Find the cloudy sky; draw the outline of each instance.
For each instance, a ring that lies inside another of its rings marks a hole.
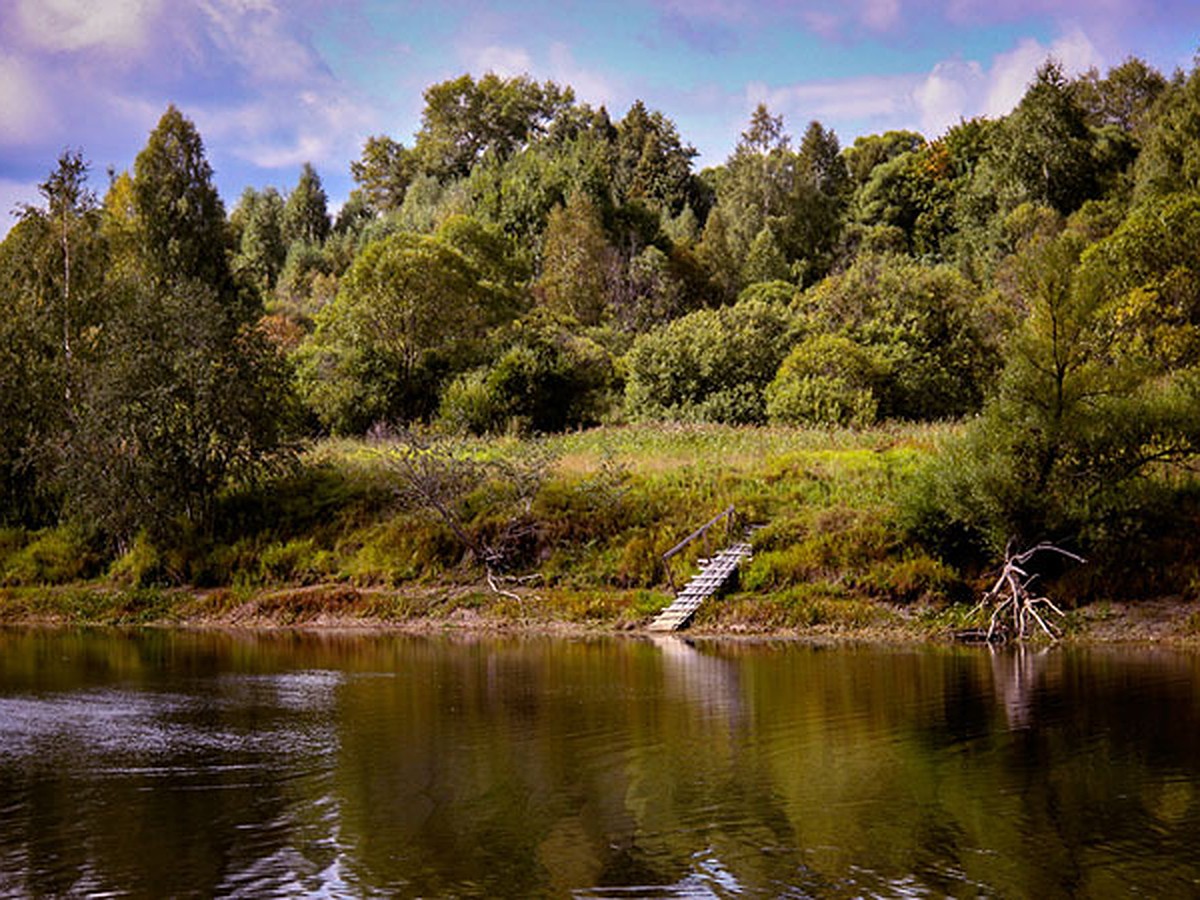
[[[765,0],[674,0],[442,2],[365,0],[0,0],[0,232],[7,230],[13,205],[36,200],[36,188],[64,147],[79,148],[92,163],[95,187],[104,189],[107,169],[127,169],[167,104],[173,102],[198,125],[226,204],[233,205],[244,186],[290,188],[305,160],[315,164],[336,206],[352,187],[347,170],[367,135],[385,133],[408,144],[418,125],[424,87],[464,73],[526,74],[573,86],[581,100],[607,107],[616,119],[638,98],[672,118],[706,165],[723,161],[756,103],[765,101],[797,136],[814,117],[836,130],[842,142],[891,128],[914,128],[933,138],[962,117],[1005,114],[1013,107],[1039,62],[1054,54],[1070,72],[1111,67],[1132,53],[1163,70],[1191,69],[1200,36],[1200,4],[1193,0]]]

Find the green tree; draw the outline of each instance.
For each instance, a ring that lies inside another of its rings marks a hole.
[[[275,287],[287,257],[287,245],[283,236],[284,202],[276,189],[270,187],[260,192],[247,187],[230,219],[236,241],[237,250],[232,262],[234,274],[247,281],[264,297],[269,296]]]
[[[1139,58],[1130,56],[1120,65],[1110,69],[1103,78],[1094,67],[1077,80],[1077,96],[1091,126],[1095,128],[1114,126],[1129,134],[1140,135],[1147,123],[1147,116],[1156,101],[1167,88],[1168,84],[1162,74]]]
[[[637,338],[627,357],[626,410],[633,418],[725,422],[739,425],[766,422],[765,388],[771,382],[791,343],[792,318],[785,306],[749,299],[736,305],[691,313]]]
[[[371,209],[385,214],[399,209],[403,202],[407,188],[416,174],[418,163],[415,153],[400,143],[386,136],[374,136],[367,138],[359,159],[351,163],[351,175],[362,191],[362,195]]]
[[[732,246],[722,207],[719,203],[710,213],[696,249],[696,256],[708,275],[716,302],[723,304],[734,302],[741,284],[741,268],[739,260]]]
[[[1200,189],[1200,64],[1184,79],[1178,79],[1163,92],[1149,114],[1143,136],[1143,147],[1136,164],[1135,198],[1140,201],[1164,196],[1177,191]]]
[[[178,281],[162,287],[137,282],[110,286],[116,309],[103,334],[103,346],[89,372],[78,421],[70,436],[59,477],[69,514],[122,550],[143,530],[159,545],[178,540],[182,529],[206,533],[212,528],[215,499],[227,485],[255,478],[285,457],[290,387],[287,369],[259,330],[239,322],[212,288],[195,281]]]
[[[614,300],[612,312],[618,326],[627,333],[640,333],[677,317],[687,311],[688,301],[686,285],[677,274],[671,258],[654,245],[650,245],[630,260],[622,286]]]
[[[905,153],[917,152],[927,144],[924,137],[917,132],[907,131],[889,131],[881,135],[861,136],[855,139],[854,144],[844,151],[844,159],[849,176],[856,186],[861,186],[869,180],[877,167]]]
[[[1096,173],[1093,154],[1093,138],[1087,127],[1085,112],[1078,100],[1076,87],[1065,78],[1060,64],[1051,60],[1043,64],[1017,107],[1003,122],[996,135],[991,152],[991,160],[997,172],[999,186],[1007,195],[1006,205],[1009,209],[1023,201],[1043,202],[1064,214],[1072,212],[1096,193]]]
[[[1186,289],[1167,301],[1177,319],[1159,331],[1161,309],[1148,319],[1139,316],[1139,305],[1149,294],[1162,298],[1177,266],[1154,257],[1160,243],[1181,242],[1164,252],[1178,251],[1188,232],[1195,238],[1200,208],[1194,200],[1139,215],[1081,255],[1083,239],[1071,232],[1030,242],[1018,258],[1017,280],[1029,313],[1007,347],[1007,363],[997,392],[960,441],[951,445],[926,477],[918,503],[924,525],[941,538],[966,531],[983,535],[997,552],[1011,536],[1025,543],[1045,539],[1071,539],[1090,544],[1129,540],[1157,496],[1151,476],[1161,464],[1192,459],[1200,447],[1200,383],[1196,376],[1197,345],[1194,339],[1196,311]]]
[[[172,104],[163,115],[144,148],[136,157],[132,185],[138,220],[142,260],[149,273],[161,281],[193,279],[213,287],[223,296],[231,293],[232,283],[228,262],[229,238],[223,204],[211,180],[212,170],[204,155],[203,142],[193,123]]]
[[[741,282],[748,285],[763,282],[788,280],[790,276],[790,268],[774,234],[769,227],[764,226],[752,243],[742,267]]]
[[[790,138],[784,130],[782,117],[771,115],[765,104],[758,104],[733,153],[726,162],[718,185],[717,200],[723,211],[727,242],[736,258],[743,260],[754,239],[764,227],[777,218],[786,215],[789,197],[794,186],[795,157],[790,148]]]
[[[798,303],[812,333],[840,334],[870,351],[878,363],[879,376],[874,389],[882,418],[935,419],[959,416],[978,409],[999,367],[997,321],[1001,319],[981,296],[978,288],[950,266],[929,266],[899,257],[860,256],[848,270],[829,277],[808,291]]]
[[[95,351],[96,336],[106,316],[102,285],[108,258],[95,194],[87,187],[88,166],[79,152],[65,151],[46,180],[38,186],[45,205],[23,207],[18,223],[0,246],[0,293],[5,303],[5,314],[0,324],[0,423],[0,501],[4,506],[0,521],[43,522],[57,513],[52,478],[64,439],[78,415],[79,390],[87,379],[86,368]]]
[[[541,271],[535,286],[535,293],[546,308],[559,314],[571,316],[584,325],[592,326],[600,324],[608,313],[608,289],[616,263],[615,253],[607,240],[596,206],[588,195],[577,190],[569,198],[565,207],[559,207],[551,212],[547,225],[541,257]]]
[[[831,267],[833,250],[838,243],[850,194],[850,178],[844,162],[836,135],[814,120],[807,128],[794,162],[794,172],[785,210],[775,226],[780,231],[782,248],[786,259],[803,261],[807,281],[814,281],[823,276]]]
[[[574,104],[574,93],[549,81],[539,84],[525,75],[507,79],[488,72],[476,82],[469,74],[434,85],[424,91],[425,106],[414,150],[424,171],[442,180],[466,177],[479,160],[489,153],[502,161],[545,132],[556,117]]]
[[[358,433],[378,422],[408,421],[428,416],[436,407],[439,389],[444,378],[478,363],[483,338],[507,313],[503,299],[480,282],[479,273],[465,256],[435,237],[400,233],[372,243],[363,250],[343,278],[336,299],[318,314],[316,330],[301,352],[301,383],[308,402],[325,426],[338,433]]]
[[[875,421],[878,404],[873,390],[881,379],[881,366],[870,350],[841,335],[815,334],[805,339],[787,355],[765,393],[767,415],[772,423],[864,427]]]
[[[330,221],[327,209],[327,198],[319,177],[314,168],[307,161],[303,166],[297,184],[289,194],[284,206],[281,225],[284,244],[289,245],[301,241],[314,245],[322,244],[330,232]]]
[[[674,124],[659,111],[649,112],[640,100],[634,103],[616,128],[616,153],[614,179],[617,192],[624,202],[639,201],[670,215],[678,214],[690,203],[696,202],[698,198],[691,167],[697,152],[692,146],[683,143]]]
[[[615,376],[612,360],[600,345],[573,333],[573,321],[537,315],[514,326],[506,337],[507,348],[488,366],[459,376],[444,393],[439,415],[442,421],[456,428],[478,434],[500,432],[549,433],[597,424],[611,402]]]

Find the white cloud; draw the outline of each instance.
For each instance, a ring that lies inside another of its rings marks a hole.
[[[285,16],[272,0],[195,0],[207,20],[209,35],[223,52],[224,57],[237,63],[256,84],[290,84],[310,80],[323,74],[322,62],[308,46],[289,33]]]
[[[610,79],[596,71],[585,68],[576,61],[570,47],[564,43],[556,42],[550,46],[550,78],[561,85],[569,85],[574,88],[577,98],[593,105],[610,105],[616,102],[619,92],[617,87]]]
[[[16,18],[25,39],[41,49],[53,51],[78,51],[93,48],[129,52],[143,46],[148,26],[159,10],[161,0],[19,0],[16,10]]]
[[[0,55],[0,145],[11,145],[28,143],[42,136],[50,123],[54,120],[53,105],[49,102],[40,86],[40,81],[27,63],[17,57]]]
[[[478,54],[474,68],[479,73],[492,72],[502,77],[514,77],[530,72],[533,67],[532,60],[528,52],[522,48],[506,47],[494,45],[483,48]]]
[[[0,239],[2,239],[17,221],[16,209],[23,204],[36,204],[41,200],[36,183],[28,183],[7,179],[0,178]]]
[[[1009,114],[1023,97],[1039,66],[1049,57],[1057,58],[1068,76],[1080,74],[1093,66],[1101,69],[1105,60],[1083,31],[1073,29],[1046,47],[1034,39],[1023,39],[1012,50],[995,56],[987,69],[978,61],[946,60],[938,63],[912,92],[922,131],[930,137],[937,136],[959,121],[981,115],[995,118]]]
[[[980,64],[974,61],[948,60],[937,64],[929,75],[914,89],[913,96],[922,133],[931,138],[940,135],[949,127],[975,114],[987,89],[987,75]]]
[[[366,108],[340,93],[305,90],[292,96],[253,101],[238,106],[200,110],[196,116],[197,124],[209,143],[220,143],[239,159],[266,169],[293,169],[308,161],[319,167],[343,167],[346,160],[357,156],[364,138],[371,131],[372,117]]]
[[[893,77],[876,76],[825,82],[812,82],[772,89],[760,83],[749,84],[746,92],[749,107],[764,103],[775,113],[782,113],[795,131],[810,119],[848,119],[889,118],[911,110],[915,76],[902,75]]]

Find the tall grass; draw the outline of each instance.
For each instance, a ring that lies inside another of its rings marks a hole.
[[[791,623],[814,617],[830,622],[861,620],[861,614],[837,613],[830,604],[875,598],[902,601],[943,599],[955,589],[952,573],[906,544],[894,520],[898,497],[920,463],[954,426],[892,425],[864,431],[693,425],[605,427],[538,439],[501,438],[452,441],[441,448],[451,457],[497,466],[479,471],[509,471],[522,459],[543,467],[536,492],[521,514],[529,527],[519,573],[539,575],[538,590],[548,608],[583,619],[648,615],[665,603],[670,583],[687,579],[701,556],[715,551],[729,536],[718,529],[664,566],[661,555],[700,524],[731,504],[737,509],[736,536],[749,524],[764,526],[755,536],[756,558],[743,575],[741,595],[730,608],[776,594],[774,618]],[[227,494],[216,531],[179,547],[151,548],[140,541],[110,567],[111,577],[131,588],[175,581],[258,592],[330,584],[370,590],[480,584],[481,568],[446,521],[404,491],[384,441],[328,440],[309,447],[296,471],[269,484]],[[468,534],[495,539],[512,515],[512,492],[485,480],[451,499],[454,513]],[[8,534],[0,544],[0,568],[12,583],[24,583],[32,540]]]

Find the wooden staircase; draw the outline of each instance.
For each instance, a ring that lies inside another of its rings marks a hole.
[[[731,545],[710,559],[702,561],[701,571],[677,594],[675,600],[654,619],[649,626],[650,631],[673,631],[685,628],[704,601],[718,592],[734,574],[742,561],[751,557],[751,545],[747,539]]]

